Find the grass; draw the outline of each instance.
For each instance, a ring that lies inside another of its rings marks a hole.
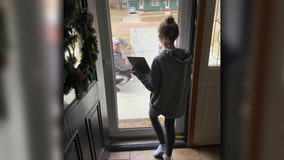
[[[165,15],[166,12],[169,12],[167,11],[148,11],[150,12],[145,12],[141,13],[141,16],[145,16],[160,15]],[[175,10],[171,11],[173,15],[176,14],[178,14],[178,10]]]
[[[141,16],[140,20],[146,22],[161,22],[168,16],[164,14],[160,14],[162,15],[148,16]],[[173,16],[177,22],[178,19],[178,15],[173,15]]]
[[[112,23],[117,22],[121,22],[123,18],[123,17],[127,16],[128,12],[127,13],[127,9],[110,9],[110,18]]]
[[[121,17],[110,17],[112,23],[119,22],[121,22],[123,18]]]
[[[119,17],[123,17],[127,15],[128,14],[127,9],[110,9],[110,14],[112,18],[112,16]]]
[[[142,12],[140,15],[141,21],[148,22],[160,22],[164,20],[167,16],[165,11],[153,11],[151,12]],[[110,9],[110,18],[112,23],[121,22],[123,19],[123,17],[127,16],[128,12],[127,13],[127,9]],[[171,12],[173,16],[176,20],[177,22],[178,18],[178,12],[179,11],[175,10]]]
[[[165,14],[168,12],[164,11],[155,11],[153,12],[147,12],[141,13],[141,21],[148,22],[160,22],[164,20],[168,15]],[[176,10],[172,11],[171,12],[172,16],[174,17],[177,22],[178,18],[178,11]]]

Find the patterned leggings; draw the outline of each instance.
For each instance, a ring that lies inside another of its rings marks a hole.
[[[175,130],[174,126],[175,122],[175,119],[170,119],[165,117],[164,125],[165,125],[167,141],[165,141],[165,138],[163,132],[162,127],[158,119],[158,117],[160,114],[155,111],[150,107],[149,112],[149,116],[152,124],[157,136],[160,143],[161,144],[165,144],[166,142],[166,154],[169,156],[173,155],[172,154],[173,148],[175,141]]]

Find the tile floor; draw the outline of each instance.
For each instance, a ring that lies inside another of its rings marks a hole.
[[[189,148],[177,148],[173,150],[173,154],[172,156],[173,160],[220,160],[220,147],[201,147],[197,149]],[[111,152],[110,155],[109,160],[157,160],[152,156],[154,150],[143,150],[141,151],[131,151],[115,152]]]

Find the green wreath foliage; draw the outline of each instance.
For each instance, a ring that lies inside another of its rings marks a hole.
[[[68,94],[73,88],[75,90],[76,98],[81,99],[88,89],[90,83],[95,80],[96,76],[96,68],[95,63],[97,59],[98,50],[97,45],[97,39],[95,35],[95,30],[92,25],[93,21],[93,15],[89,12],[87,8],[83,8],[78,0],[65,0],[64,3],[64,69],[63,73],[64,87],[64,95]],[[75,50],[79,43],[80,45],[80,49],[81,59],[79,63],[76,68],[77,59],[75,56]]]

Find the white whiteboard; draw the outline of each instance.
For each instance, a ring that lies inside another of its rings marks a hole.
[[[153,59],[153,58],[159,54],[159,42],[158,37],[157,28],[152,27],[150,28],[132,28],[130,29],[131,45],[132,49],[132,53],[134,56],[145,57],[146,60],[149,65],[150,66],[151,66]]]

